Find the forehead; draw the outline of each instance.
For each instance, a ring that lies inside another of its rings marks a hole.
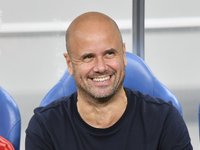
[[[122,40],[121,41],[121,36],[117,27],[108,21],[101,21],[97,20],[99,21],[89,21],[80,23],[76,25],[71,32],[69,39],[69,41],[73,41],[80,42],[82,41],[87,42],[87,41],[92,42],[92,41],[94,42],[99,40],[100,43],[102,39],[108,40],[108,43],[110,40],[114,42],[119,42],[119,44]]]
[[[76,51],[79,46],[80,49],[80,45],[82,50],[87,46],[98,45],[102,45],[107,43],[107,45],[112,45],[113,43],[122,45],[122,42],[121,35],[117,26],[113,20],[107,17],[103,16],[102,18],[102,16],[95,18],[94,16],[90,16],[88,17],[81,17],[77,19],[75,19],[69,27],[66,36],[66,44],[68,52]]]
[[[96,25],[94,29],[94,27],[89,29],[87,28],[86,30],[82,31],[77,31],[71,40],[71,45],[72,51],[82,51],[80,52],[86,51],[101,52],[105,50],[112,49],[119,49],[121,44],[121,43],[116,32],[111,31],[111,29],[105,28],[101,28],[99,29]]]

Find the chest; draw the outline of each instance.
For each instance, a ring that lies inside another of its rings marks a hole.
[[[137,122],[130,122],[125,124],[119,128],[111,130],[106,131],[104,130],[96,130],[98,131],[92,130],[88,131],[81,127],[76,125],[72,125],[64,126],[60,127],[52,133],[53,140],[52,140],[54,143],[55,149],[84,150],[148,150],[148,149],[152,150],[156,150],[159,144],[160,129],[156,127],[145,126],[141,123]]]

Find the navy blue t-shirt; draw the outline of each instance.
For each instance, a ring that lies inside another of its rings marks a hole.
[[[104,129],[95,128],[87,124],[80,116],[77,110],[77,92],[67,97],[63,97],[53,102],[45,107],[39,107],[34,110],[34,115],[30,121],[29,125],[26,131],[26,149],[29,150],[98,150],[192,150],[190,139],[187,128],[178,110],[170,103],[168,103],[158,98],[154,98],[148,95],[145,95],[140,92],[131,90],[125,87],[128,101],[126,110],[120,119],[111,127]]]

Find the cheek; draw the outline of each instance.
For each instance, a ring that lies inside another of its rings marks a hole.
[[[89,75],[89,73],[92,69],[92,65],[90,64],[83,64],[81,65],[76,67],[75,71],[76,75],[83,76],[87,76],[88,73]]]
[[[117,59],[113,59],[115,60],[109,60],[107,63],[108,66],[115,70],[120,70],[118,69],[122,67],[124,63],[121,61]]]

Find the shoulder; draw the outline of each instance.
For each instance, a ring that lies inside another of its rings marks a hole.
[[[139,121],[139,125],[142,126],[142,129],[147,129],[144,131],[151,131],[152,135],[150,134],[149,138],[151,139],[154,135],[155,137],[157,132],[160,138],[158,138],[160,143],[158,149],[171,149],[175,147],[177,147],[177,149],[192,149],[192,146],[191,146],[189,134],[185,123],[181,115],[177,109],[173,105],[170,101],[168,102],[165,101],[159,98],[156,98],[146,94],[144,94],[138,91],[134,91],[130,89],[126,88],[125,89],[128,100],[130,104],[129,109],[135,121],[136,122],[133,122],[138,124]],[[144,135],[148,137],[148,134]]]
[[[127,96],[128,100],[132,106],[133,107],[137,107],[137,109],[142,109],[139,111],[142,111],[144,113],[154,113],[162,115],[164,114],[166,115],[170,113],[171,111],[175,109],[176,112],[176,108],[173,105],[171,101],[164,101],[163,99],[155,97],[153,97],[147,94],[144,94],[139,91],[135,91],[128,88],[125,88],[125,89]]]
[[[71,120],[73,118],[72,114],[73,116],[72,110],[73,110],[75,106],[74,105],[76,102],[76,92],[66,97],[62,97],[52,102],[46,106],[44,107],[39,107],[34,110],[34,114],[31,118],[29,122],[28,129],[27,127],[26,133],[30,133],[29,134],[36,132],[44,132],[44,130],[50,130],[51,127],[56,127],[59,122],[62,122]],[[38,131],[39,130],[41,131]]]
[[[128,98],[138,98],[136,99],[141,100],[147,103],[157,104],[158,105],[163,105],[161,104],[172,106],[172,102],[170,101],[167,102],[160,98],[151,96],[152,95],[146,94],[141,93],[143,92],[133,90],[125,87],[124,90],[125,88],[126,93]]]
[[[44,114],[54,113],[52,112],[57,113],[58,113],[62,111],[64,109],[69,110],[72,104],[73,105],[75,103],[77,95],[76,91],[75,93],[72,94],[68,96],[62,97],[52,102],[46,106],[42,107],[39,107],[34,110],[34,114],[36,115],[41,114],[46,115]]]

